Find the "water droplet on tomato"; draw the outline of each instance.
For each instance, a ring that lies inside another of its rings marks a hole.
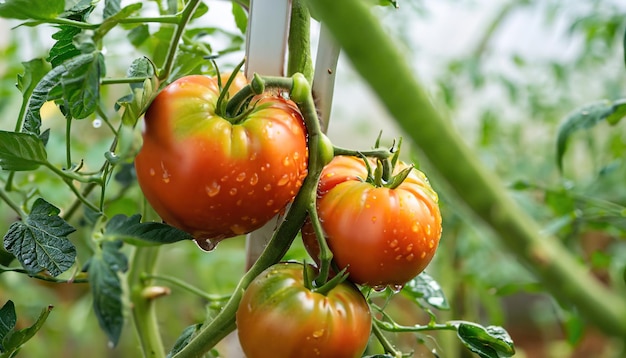
[[[372,222],[376,222],[377,218],[376,216],[373,216],[371,219]]]
[[[300,156],[299,151],[298,153],[297,151],[293,153],[293,157],[294,161],[298,160]]]
[[[285,166],[289,166],[290,164],[290,160],[289,156],[286,156],[283,160],[283,165]]]
[[[248,158],[252,161],[256,160],[257,158],[257,154],[258,153],[254,152],[250,155],[250,158]]]
[[[420,256],[422,259],[425,258],[426,254],[427,253],[423,251]]]
[[[232,225],[230,228],[233,233],[237,235],[241,235],[245,233],[246,233],[246,229],[244,226],[235,224],[236,225]]]
[[[405,250],[407,251],[405,252],[408,252],[412,251],[413,248],[413,244],[409,244],[409,246],[408,244]]]
[[[405,286],[401,284],[394,284],[389,286],[389,288],[395,293],[399,293],[402,289]]]
[[[255,173],[253,173],[249,181],[250,185],[254,186],[255,185],[258,183],[259,178],[257,174]]]
[[[373,290],[377,292],[382,292],[388,287],[385,285],[376,285],[372,287]]]
[[[200,239],[194,239],[195,242],[200,249],[204,251],[209,252],[215,249],[218,243],[218,241],[213,239],[207,238],[202,238]]]
[[[413,225],[411,229],[414,233],[417,233],[419,231],[419,227],[417,223]]]
[[[290,175],[286,174],[282,176],[277,183],[278,186],[283,186],[289,183],[289,176]]]
[[[313,338],[319,338],[323,336],[325,331],[324,328],[322,328],[317,330],[312,333]]]
[[[236,188],[232,188],[229,190],[229,194],[232,196],[235,196],[237,194],[237,190]]]
[[[270,191],[272,187],[271,184],[267,184],[264,186],[264,190],[267,192],[269,192]]]
[[[426,228],[426,235],[431,235],[431,230],[432,230],[430,225],[427,225]]]
[[[165,176],[164,174],[162,181],[163,180],[164,183],[166,184],[170,182],[170,180],[169,176]]]
[[[225,182],[228,181],[229,177],[226,175],[227,176],[223,176],[220,180],[221,182]]]
[[[402,255],[398,255],[395,257],[395,261],[396,259],[397,261],[402,259]]]
[[[434,242],[431,240],[430,242],[429,240],[429,245],[428,245],[431,250],[434,246]]]
[[[390,247],[393,248],[394,248],[398,246],[398,240],[395,239],[390,242]]]
[[[205,189],[206,192],[209,197],[214,197],[219,194],[220,190],[220,184],[219,184],[216,182],[212,182],[211,184],[206,186]]]
[[[150,168],[149,172],[150,176],[155,176],[156,174],[156,170],[155,172],[154,168]]]
[[[414,255],[415,254],[411,253],[410,254],[406,256],[406,260],[410,262],[411,261],[414,259]]]
[[[274,203],[274,201],[270,199],[270,200],[267,201],[266,205],[268,206],[272,206]]]
[[[238,182],[242,182],[244,181],[246,177],[246,173],[244,172],[239,173],[236,177],[236,181]]]

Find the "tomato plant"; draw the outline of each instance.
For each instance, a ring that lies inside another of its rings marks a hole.
[[[303,274],[304,266],[297,263],[282,263],[270,267],[263,272],[249,285],[242,298],[236,316],[238,335],[244,352],[248,358],[277,357],[360,357],[367,345],[371,330],[371,317],[369,307],[365,299],[356,287],[346,282],[340,283],[326,292],[320,292],[310,289]]]
[[[301,115],[295,104],[277,95],[264,94],[252,99],[250,107],[229,119],[220,107],[220,87],[217,77],[193,75],[178,79],[163,89],[156,97],[146,112],[143,145],[135,160],[138,181],[147,199],[164,221],[192,234],[199,244],[211,246],[221,239],[247,233],[262,226],[289,203],[298,191],[307,172],[307,160],[308,156],[306,132]],[[247,83],[242,74],[237,74],[232,85],[227,90],[233,95]]]
[[[392,173],[399,182],[377,183],[368,170],[368,166],[375,166],[377,161],[369,160],[370,165],[362,158],[350,156],[336,156],[324,169],[321,175],[318,190],[317,212],[329,246],[335,261],[340,269],[347,268],[350,281],[375,287],[401,286],[424,270],[433,257],[438,245],[441,234],[441,218],[437,195],[422,172],[398,160]],[[314,233],[309,225],[303,229],[303,240],[313,257],[317,257],[319,249]]]

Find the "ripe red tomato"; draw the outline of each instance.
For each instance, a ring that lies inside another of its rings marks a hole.
[[[371,317],[368,304],[362,295],[352,284],[345,282],[338,285],[325,294],[314,292],[305,287],[303,280],[303,265],[296,263],[282,263],[270,267],[258,276],[245,291],[236,314],[238,335],[243,350],[247,358],[283,357],[287,358],[330,357],[345,358],[360,357],[366,348],[371,331]]]
[[[264,94],[251,100],[256,105],[252,111],[234,123],[216,114],[216,104],[219,94],[217,78],[197,75],[192,75],[177,80],[166,87],[158,94],[145,114],[145,130],[143,134],[143,145],[135,160],[135,165],[139,184],[148,201],[164,221],[193,235],[200,245],[208,248],[222,239],[247,233],[260,227],[286,206],[298,192],[307,173],[308,155],[306,129],[301,115],[295,104],[278,95]],[[247,83],[243,75],[238,74],[229,90],[231,96]]]
[[[406,179],[397,188],[378,187],[366,181],[367,175],[367,168],[362,158],[343,156],[336,156],[322,171],[318,191],[317,211],[330,249],[339,268],[347,267],[349,281],[373,287],[401,286],[422,272],[432,259],[438,245],[441,234],[441,216],[438,204],[438,198],[424,174],[416,169],[412,169]],[[309,223],[303,228],[302,233],[306,248],[314,259],[318,257],[319,249],[316,238]],[[394,169],[395,175],[409,166],[399,161]],[[372,161],[372,168],[377,165]]]

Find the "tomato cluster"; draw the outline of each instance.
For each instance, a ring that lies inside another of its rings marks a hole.
[[[371,331],[372,319],[368,302],[355,284],[377,288],[400,287],[424,270],[433,257],[441,234],[441,220],[437,195],[422,172],[398,160],[398,153],[372,157],[335,155],[333,146],[325,135],[318,133],[316,159],[322,162],[314,171],[319,177],[316,198],[307,209],[311,218],[302,226],[302,236],[306,248],[322,269],[315,274],[312,267],[296,263],[275,264],[257,276],[243,293],[236,315],[239,338],[245,354],[250,358],[269,357],[360,357],[367,345]],[[226,93],[217,77],[188,76],[171,83],[158,94],[146,113],[142,147],[135,160],[138,182],[148,201],[165,222],[190,233],[202,248],[210,248],[220,240],[250,232],[260,227],[284,208],[298,193],[309,170],[309,145],[303,117],[297,105],[277,93],[267,91],[236,104],[236,113],[230,113],[222,101],[224,97],[233,96],[247,84],[241,73],[230,79]],[[320,243],[327,243],[333,257],[334,278],[327,280],[329,262],[320,259]]]
[[[276,94],[266,93],[251,100],[252,107],[238,117],[228,118],[219,112],[218,102],[220,86],[216,77],[195,75],[181,78],[164,88],[155,98],[145,115],[145,128],[142,148],[136,157],[135,164],[139,184],[148,201],[164,221],[193,235],[201,246],[211,246],[222,239],[248,233],[262,226],[286,206],[298,192],[307,173],[308,155],[306,130],[301,114],[294,103]],[[242,74],[237,74],[229,89],[230,94],[234,94],[247,84]]]

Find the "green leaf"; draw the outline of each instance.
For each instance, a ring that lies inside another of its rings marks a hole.
[[[22,265],[29,273],[35,274],[47,269],[52,276],[57,276],[64,272],[74,264],[76,256],[76,248],[66,237],[76,230],[58,215],[60,210],[39,197],[34,203],[29,215],[21,221],[13,222],[4,238],[4,248],[15,256]]]
[[[133,46],[138,47],[146,41],[150,37],[149,26],[146,24],[142,24],[135,27],[128,33],[128,38],[130,42]]]
[[[402,290],[402,294],[416,301],[423,300],[432,307],[442,310],[447,310],[450,308],[444,293],[440,285],[429,275],[424,272],[422,273],[407,283]]]
[[[141,83],[130,83],[132,93],[121,98],[116,103],[116,110],[124,106],[124,112],[122,116],[123,123],[128,126],[134,127],[138,120],[147,109],[149,105],[157,94],[158,88],[158,81],[154,64],[149,59],[142,57],[133,61],[127,72],[127,77],[145,77],[146,79]]]
[[[47,154],[42,140],[38,137],[31,134],[14,132],[0,131],[0,169],[12,171],[27,171],[36,169],[41,165],[47,162]]]
[[[81,66],[78,66],[72,71],[65,72],[61,77],[61,81],[63,88],[63,97],[68,103],[70,113],[73,118],[80,119],[85,118],[95,112],[99,100],[100,82],[100,78],[103,77],[105,70],[103,54],[96,52],[89,55],[92,60],[83,62]]]
[[[24,74],[17,74],[17,82],[16,86],[23,95],[24,101],[28,99],[32,93],[34,89],[39,82],[45,75],[50,70],[50,66],[48,64],[44,59],[40,58],[36,58],[27,62],[22,62],[24,69]]]
[[[575,111],[566,117],[558,130],[557,137],[557,147],[556,156],[558,168],[562,171],[562,162],[566,149],[568,141],[572,134],[580,130],[592,128],[599,123],[604,120],[613,125],[617,124],[626,114],[626,99],[622,99],[613,102],[606,100],[593,103],[585,106]]]
[[[114,15],[119,12],[120,12],[121,8],[121,0],[105,0],[104,3],[103,18],[106,19]]]
[[[51,63],[52,67],[57,67],[65,61],[81,54],[81,51],[74,45],[74,37],[83,31],[77,27],[65,25],[62,25],[57,32],[52,35],[52,39],[57,40],[51,48],[47,60],[47,61]]]
[[[192,15],[192,19],[195,19],[200,17],[206,14],[209,10],[209,8],[204,2],[200,2],[196,9]]]
[[[22,329],[16,331],[12,331],[3,339],[2,343],[5,348],[6,352],[12,352],[8,356],[16,352],[39,331],[47,319],[53,307],[49,306],[44,308],[35,322],[32,326]]]
[[[118,250],[122,247],[122,241],[104,241],[100,248],[88,262],[88,271],[90,285],[93,298],[93,306],[95,314],[101,327],[106,334],[113,345],[117,345],[124,323],[122,296],[123,292],[118,272],[125,272],[128,268],[128,262],[126,256]]]
[[[502,327],[494,326],[483,327],[477,324],[469,322],[460,322],[457,326],[457,335],[465,346],[473,352],[477,354],[482,358],[499,358],[512,357],[515,353],[514,345],[508,333]]]
[[[395,356],[388,354],[375,354],[377,355],[371,355],[365,356],[362,358],[395,358]]]
[[[234,17],[237,28],[239,29],[241,33],[245,35],[246,34],[248,19],[247,13],[241,5],[234,1],[232,3],[232,13]]]
[[[23,131],[37,135],[40,134],[41,121],[40,110],[45,102],[51,100],[60,100],[65,92],[73,96],[75,100],[91,98],[93,95],[93,89],[91,89],[90,94],[80,92],[75,94],[71,93],[72,87],[81,92],[81,84],[80,77],[86,75],[84,71],[90,68],[96,56],[101,59],[101,55],[87,54],[83,54],[72,58],[48,72],[39,82],[35,87],[30,98],[26,111]],[[67,81],[66,87],[62,84]],[[64,75],[67,78],[63,80]]]
[[[5,351],[6,349],[3,344],[5,338],[15,327],[17,319],[14,303],[9,299],[3,306],[0,310],[0,351]]]
[[[141,9],[143,5],[140,1],[129,5],[123,8],[114,14],[106,18],[101,24],[95,32],[94,39],[96,42],[100,39],[114,27],[118,24],[120,20],[124,19],[129,17]]]
[[[200,330],[203,324],[195,324],[189,326],[185,328],[181,334],[177,339],[174,344],[171,351],[167,354],[166,358],[171,358],[183,349]]]
[[[7,0],[0,4],[0,17],[25,20],[29,19],[42,20],[54,19],[55,18],[64,11],[65,1],[63,0]]]
[[[119,214],[110,219],[105,228],[105,235],[110,238],[120,239],[134,245],[140,245],[142,246],[168,244],[184,240],[191,240],[193,236],[183,231],[163,223],[149,222],[141,223],[141,215],[137,214],[130,217]]]

